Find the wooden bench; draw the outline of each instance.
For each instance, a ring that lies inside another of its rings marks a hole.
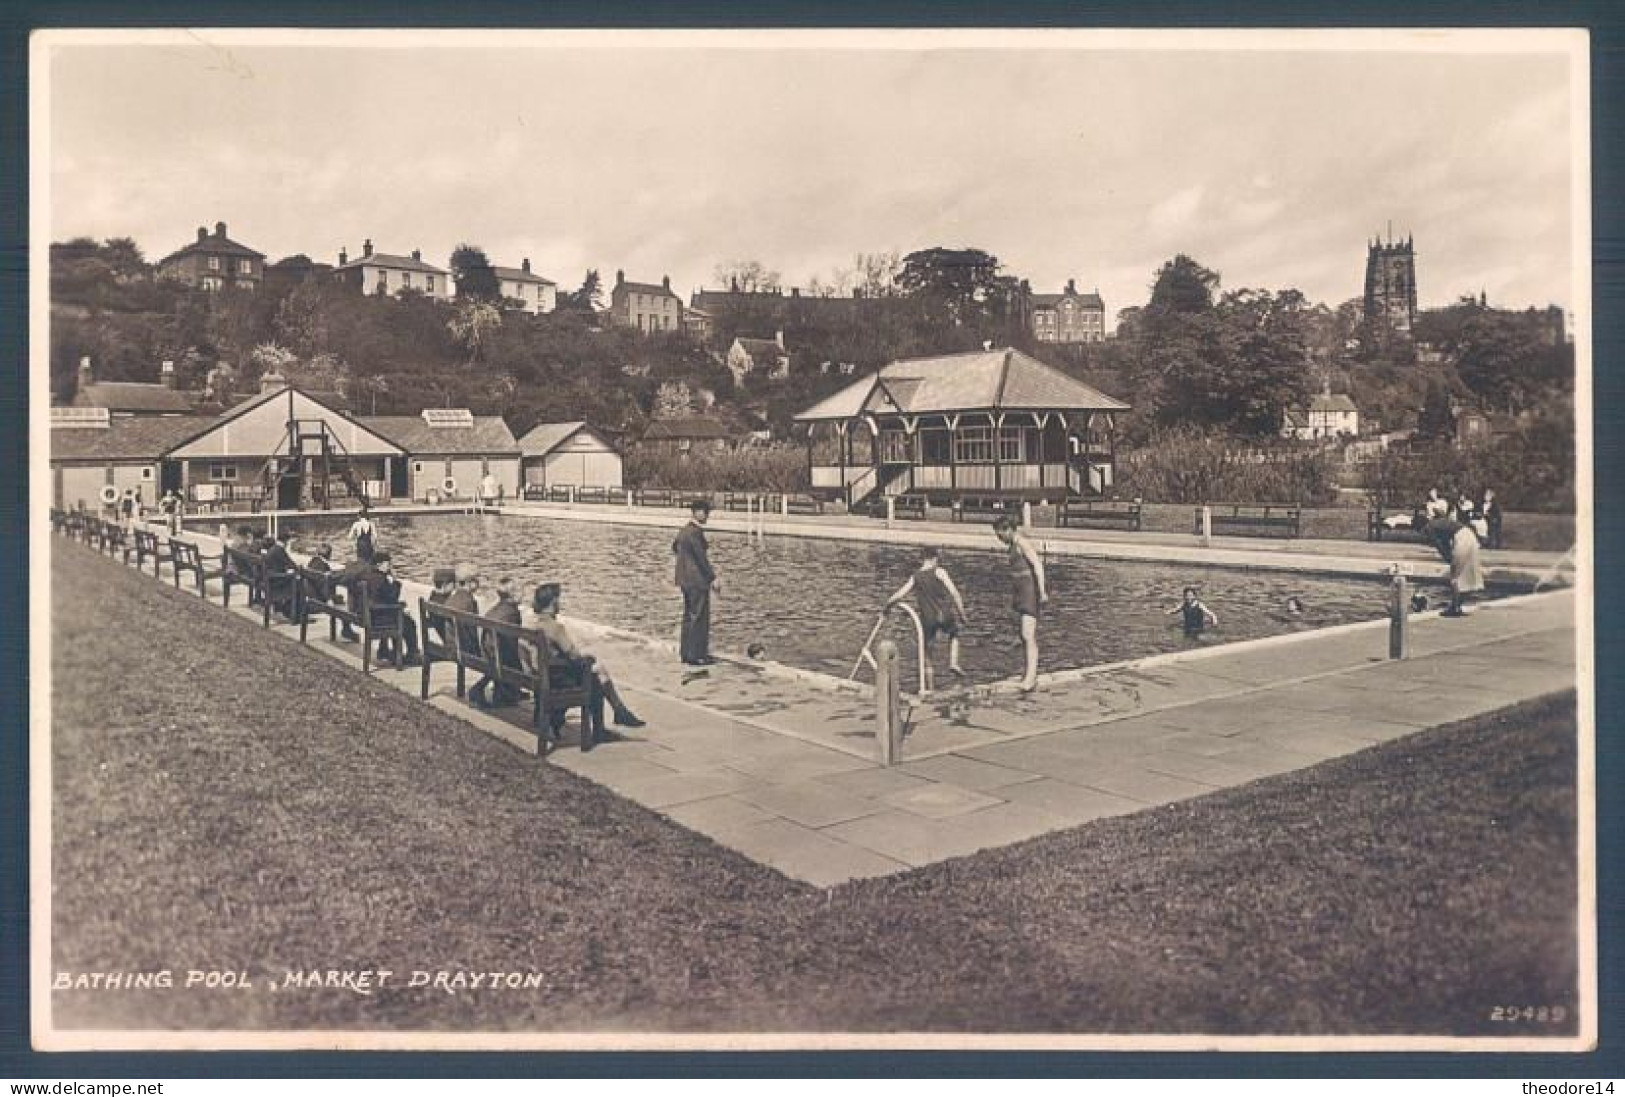
[[[570,502],[573,494],[571,486],[565,485],[553,485],[548,488],[547,499],[551,502]]]
[[[1248,536],[1281,536],[1291,538],[1299,538],[1301,529],[1301,508],[1289,505],[1250,505],[1244,504],[1210,505],[1212,520],[1212,532]],[[1199,536],[1202,532],[1202,510],[1199,506],[1194,513],[1194,532]]]
[[[99,543],[99,549],[110,555],[117,555],[126,565],[134,553],[123,527],[112,523],[103,523]]]
[[[542,632],[449,608],[423,597],[418,603],[423,639],[420,696],[429,699],[432,664],[435,660],[456,664],[456,697],[468,695],[467,673],[471,671],[490,678],[492,682],[530,691],[532,698],[532,727],[543,744],[554,739],[569,709],[579,708],[580,749],[590,751],[595,737],[589,710],[602,703],[591,659],[572,659],[555,650]],[[548,652],[546,666],[526,665],[525,648]],[[429,644],[431,634],[441,635],[443,641]]]
[[[249,606],[260,604],[262,611],[262,627],[269,627],[273,607],[279,604],[284,605],[288,614],[295,620],[299,616],[298,597],[301,584],[295,571],[270,572],[262,554],[226,546],[223,550],[222,587],[222,605],[229,607],[232,585],[246,586],[249,592]]]
[[[601,486],[582,486],[575,489],[575,501],[579,503],[598,504],[604,504],[610,501],[605,488]]]
[[[962,522],[968,519],[993,521],[1009,512],[1019,516],[1020,509],[1018,504],[1007,510],[1006,501],[998,498],[971,496],[967,496],[954,501],[952,512],[954,521]]]
[[[329,642],[338,643],[338,626],[342,623],[360,631],[363,671],[370,674],[375,640],[393,639],[394,664],[397,670],[402,670],[405,629],[405,607],[402,603],[372,604],[365,584],[357,585],[355,604],[350,604],[344,599],[343,572],[321,572],[296,564],[290,574],[297,582],[295,616],[299,623],[301,644],[308,643],[308,629],[312,614],[325,614],[329,623]]]
[[[760,509],[760,498],[756,493],[725,492],[722,497],[721,509],[728,511],[743,511]]]
[[[672,507],[677,505],[677,495],[669,489],[656,488],[654,489],[641,489],[637,490],[634,497],[636,505],[654,507]]]
[[[914,494],[900,494],[891,497],[891,510],[894,517],[899,518],[926,519],[928,501],[924,495]],[[886,517],[885,500],[880,500],[876,509],[876,516],[882,518]]]
[[[134,542],[134,551],[136,558],[136,565],[139,571],[149,556],[152,558],[155,578],[160,576],[161,565],[165,563],[173,563],[172,554],[167,545],[160,545],[156,534],[151,531],[138,528],[132,531]]]
[[[200,598],[207,596],[206,584],[209,579],[223,579],[225,572],[224,551],[218,557],[206,557],[196,544],[175,538],[169,538],[169,548],[173,557],[172,564],[176,589],[181,587],[181,574],[186,573],[192,574],[195,578]],[[220,562],[214,567],[208,566],[211,559]]]
[[[1083,500],[1064,502],[1057,511],[1056,524],[1058,528],[1119,528],[1139,532],[1142,528],[1142,503],[1131,501]]]
[[[1385,508],[1379,506],[1368,511],[1368,541],[1381,541],[1386,537],[1390,539],[1409,538],[1420,541],[1426,541],[1425,527],[1426,523],[1425,514],[1419,510],[1409,513],[1409,525],[1390,525],[1387,520],[1391,515],[1385,512]]]
[[[807,494],[789,494],[784,497],[784,511],[789,514],[810,515],[822,515],[825,511],[825,505],[822,500]]]
[[[531,484],[524,487],[522,493],[523,499],[527,501],[541,501],[545,499],[547,490],[545,486],[536,484]]]

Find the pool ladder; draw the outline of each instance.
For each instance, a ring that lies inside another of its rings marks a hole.
[[[866,661],[872,669],[878,666],[872,652],[872,647],[884,624],[888,613],[894,609],[903,610],[912,622],[917,643],[917,662],[919,673],[919,696],[925,696],[931,692],[929,680],[930,669],[926,653],[923,623],[916,610],[906,603],[898,602],[882,611],[862,649],[848,679],[854,681]]]

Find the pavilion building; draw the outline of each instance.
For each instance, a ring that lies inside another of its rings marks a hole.
[[[806,426],[810,482],[814,493],[863,509],[881,504],[888,495],[917,494],[943,505],[970,496],[1016,500],[1053,501],[1106,494],[1114,484],[1116,417],[1130,406],[1021,352],[1008,348],[896,361],[846,387],[794,417]]]

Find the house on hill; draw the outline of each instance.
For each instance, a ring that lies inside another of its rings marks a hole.
[[[1283,413],[1282,437],[1304,440],[1332,439],[1344,436],[1357,436],[1359,432],[1359,411],[1351,397],[1345,394],[1333,394],[1327,389],[1309,400],[1308,405],[1288,408]]]
[[[545,488],[557,485],[581,487],[621,487],[624,483],[622,454],[610,439],[583,421],[538,424],[519,439],[524,488]]]
[[[1105,306],[1098,292],[1078,293],[1074,280],[1069,279],[1061,294],[1031,294],[1030,323],[1034,338],[1041,342],[1071,344],[1104,342],[1105,336]]]
[[[399,294],[404,291],[415,291],[437,301],[449,301],[452,294],[452,283],[448,272],[423,261],[420,250],[414,250],[408,257],[374,251],[371,239],[366,239],[360,256],[351,261],[346,250],[341,249],[338,256],[339,264],[332,276],[340,282],[356,288],[365,294]]]
[[[924,495],[939,503],[970,496],[1023,500],[1055,500],[1104,494],[1114,484],[1116,417],[1130,406],[1020,352],[1008,348],[896,361],[838,391],[793,418],[806,427],[810,483],[815,491],[860,507],[903,493]]]
[[[158,270],[160,276],[209,290],[228,288],[254,290],[262,284],[265,254],[229,239],[225,222],[217,222],[212,236],[205,227],[198,227],[196,240],[159,261]]]
[[[774,379],[781,379],[789,375],[789,357],[784,344],[783,330],[778,330],[773,339],[737,337],[728,350],[725,361],[737,384],[742,384],[747,376],[758,375]]]
[[[497,266],[491,267],[497,280],[501,297],[506,301],[518,301],[523,310],[532,314],[543,314],[553,312],[557,306],[557,285],[552,281],[533,273],[529,257],[524,257],[520,268]]]
[[[685,416],[652,420],[637,443],[639,448],[651,452],[683,455],[704,452],[722,452],[728,448],[731,438],[730,432],[720,420],[709,416]]]
[[[669,276],[664,276],[660,285],[626,281],[623,270],[618,270],[611,296],[611,314],[614,322],[641,332],[672,331],[681,330],[683,323],[683,305],[681,299],[671,289]]]
[[[406,454],[402,473],[391,486],[393,495],[420,501],[429,498],[432,491],[438,499],[475,499],[485,476],[492,475],[504,496],[514,497],[520,490],[521,448],[500,416],[475,416],[467,409],[427,409],[417,416],[368,416],[357,421],[399,447]]]

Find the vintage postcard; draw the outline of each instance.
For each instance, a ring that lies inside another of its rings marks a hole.
[[[37,1049],[987,1048],[1578,1051],[1596,1046],[1591,503],[1589,43],[1584,30],[1435,31],[39,31],[31,44],[33,1000]]]

